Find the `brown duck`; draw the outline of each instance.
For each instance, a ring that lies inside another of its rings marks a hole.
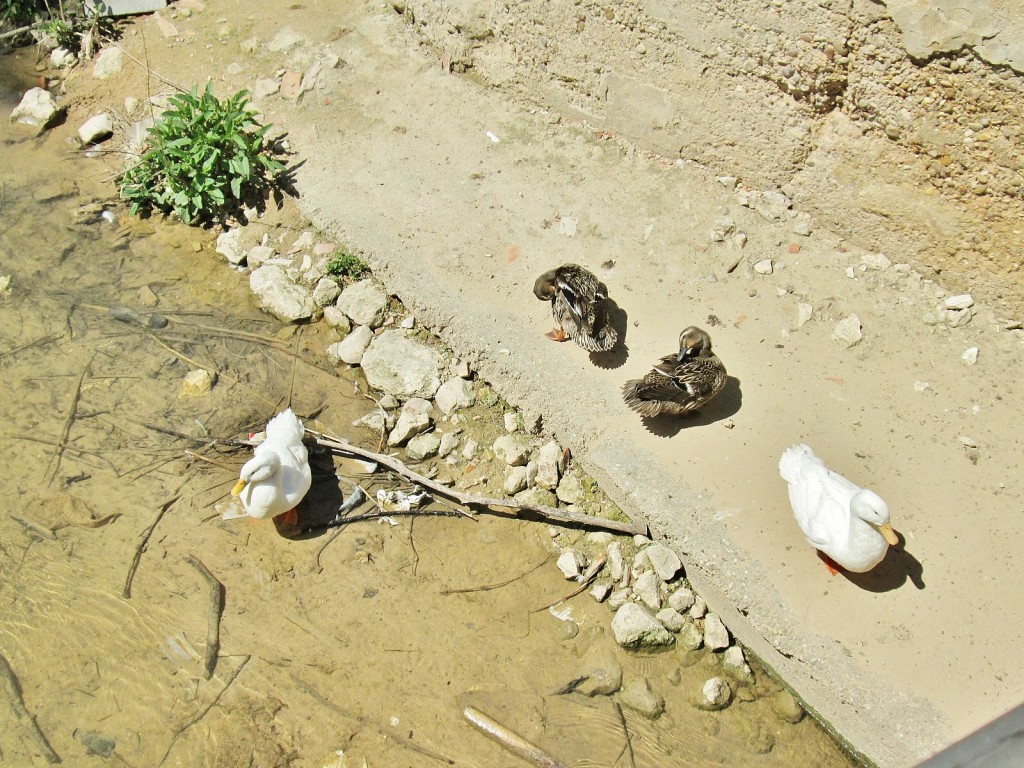
[[[606,303],[608,295],[607,287],[592,273],[580,265],[566,264],[541,275],[535,282],[534,293],[538,299],[551,302],[552,313],[558,327],[545,335],[555,341],[571,339],[588,352],[603,352],[612,349],[617,340],[617,333],[610,323]]]
[[[705,405],[722,391],[727,379],[726,369],[718,357],[713,353],[710,336],[702,329],[691,326],[680,333],[678,353],[663,357],[646,376],[641,379],[627,381],[623,388],[623,396],[627,405],[644,416],[651,417],[663,414],[682,414],[691,412]]]

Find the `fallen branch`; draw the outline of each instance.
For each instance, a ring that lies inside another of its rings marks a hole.
[[[8,701],[8,707],[15,721],[25,721],[34,740],[47,761],[51,764],[58,764],[62,762],[61,757],[56,753],[39,727],[34,715],[29,712],[25,706],[20,685],[18,680],[6,657],[0,652],[0,684]]]
[[[209,594],[208,631],[204,662],[204,678],[209,680],[212,676],[218,660],[220,645],[220,624],[225,602],[225,589],[223,585],[205,565],[194,555],[190,554],[183,559],[197,570],[208,584]]]
[[[566,765],[543,750],[489,717],[472,706],[467,706],[464,710],[464,717],[473,725],[493,740],[509,751],[541,768],[567,768]]]
[[[330,437],[307,428],[307,433],[312,435],[320,446],[381,464],[410,480],[440,495],[454,500],[464,506],[474,508],[485,508],[497,507],[530,512],[555,521],[634,535],[647,535],[648,529],[646,525],[638,523],[626,523],[542,505],[508,499],[491,498],[463,493],[432,480],[409,469],[401,461],[390,456],[359,448],[339,437]]]

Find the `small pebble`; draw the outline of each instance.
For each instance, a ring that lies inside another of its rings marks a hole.
[[[975,365],[978,359],[979,349],[978,347],[972,347],[963,352],[960,359],[967,365]]]

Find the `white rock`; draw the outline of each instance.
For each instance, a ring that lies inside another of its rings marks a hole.
[[[446,432],[441,435],[438,452],[438,456],[442,458],[446,457],[454,451],[458,447],[460,440],[459,435],[453,432]]]
[[[674,636],[652,616],[647,609],[635,603],[625,602],[616,612],[612,622],[612,628],[614,636],[619,645],[628,648],[635,648],[654,647],[670,645],[674,642]]]
[[[268,50],[275,52],[284,52],[306,40],[302,35],[287,27],[284,27],[279,30],[267,45]]]
[[[466,441],[461,454],[464,459],[471,460],[476,454],[479,448],[479,444],[471,438]]]
[[[607,553],[607,562],[609,569],[609,573],[613,581],[617,582],[621,581],[625,572],[625,562],[621,550],[621,546],[618,541],[614,541],[608,544]]]
[[[657,620],[672,632],[679,632],[690,619],[671,607],[667,607],[658,611],[656,615]]]
[[[627,588],[623,587],[624,588],[614,589],[608,597],[608,606],[613,610],[617,610],[624,605],[630,602],[631,594],[631,590]]]
[[[399,396],[433,397],[440,385],[438,372],[443,364],[439,353],[417,340],[408,338],[405,331],[390,329],[375,337],[364,354],[361,364],[369,384],[376,389]],[[342,298],[349,292],[350,288],[343,291]]]
[[[737,677],[742,678],[748,678],[752,677],[752,671],[746,662],[742,648],[736,644],[726,649],[722,656],[722,661],[723,667]]]
[[[585,556],[580,552],[573,548],[566,548],[559,556],[556,563],[558,568],[562,572],[566,579],[573,580],[581,574],[587,563]]]
[[[683,566],[677,554],[670,548],[663,544],[652,544],[645,549],[648,561],[662,580],[667,582],[672,580]]]
[[[537,474],[537,464],[533,461],[528,461],[525,466],[527,485],[531,486],[535,485]]]
[[[333,279],[326,277],[322,277],[316,284],[312,292],[313,301],[320,307],[325,307],[329,305],[337,299],[341,292],[340,286]]]
[[[343,363],[351,365],[360,365],[366,350],[375,335],[368,326],[358,326],[341,341],[329,346],[327,350],[327,356],[332,364],[339,365]]]
[[[101,80],[108,79],[120,73],[123,67],[124,58],[124,54],[121,48],[117,46],[110,46],[102,49],[96,59],[93,69],[93,77]]]
[[[513,412],[505,412],[503,416],[504,427],[508,433],[514,433],[519,430],[520,419],[517,413]]]
[[[693,618],[698,619],[703,618],[707,612],[707,605],[703,598],[696,596],[693,605],[690,609],[689,614]]]
[[[521,491],[526,489],[529,485],[527,478],[527,467],[525,465],[511,467],[503,485],[504,491],[509,495],[513,495]]]
[[[124,110],[127,115],[131,115],[135,112],[139,105],[139,100],[135,97],[130,95],[125,97],[124,104]]]
[[[596,582],[589,591],[589,593],[596,602],[600,603],[605,601],[611,593],[612,587],[610,583],[606,582]]]
[[[284,270],[274,265],[265,265],[253,271],[250,275],[250,288],[262,309],[271,313],[284,322],[294,322],[310,319],[319,311],[307,291],[290,280]]]
[[[338,299],[336,306],[344,312],[355,323],[376,328],[381,326],[384,320],[388,306],[388,297],[382,286],[372,278],[354,283],[346,288]]]
[[[691,609],[695,602],[695,597],[693,592],[687,587],[682,587],[671,594],[668,599],[669,606],[681,613],[685,613]]]
[[[889,268],[892,263],[884,253],[867,253],[862,256],[861,262],[867,269],[877,271],[883,271]]]
[[[256,245],[250,249],[243,257],[250,268],[255,269],[269,262],[277,256],[277,252],[273,247],[265,245]],[[225,235],[221,235],[218,239],[218,246],[217,251],[223,254],[233,263],[239,263],[220,250],[221,237]],[[232,232],[241,232],[241,230],[231,230],[228,234]]]
[[[351,321],[343,312],[336,307],[331,305],[323,307],[323,319],[327,324],[345,334],[351,333],[352,328]]]
[[[717,710],[725,707],[729,704],[732,694],[731,690],[727,682],[719,677],[713,677],[705,682],[702,688],[701,697],[701,707],[705,709]]]
[[[397,446],[401,445],[411,438],[428,430],[431,425],[431,420],[428,414],[403,412],[399,416],[393,430],[389,433],[387,442],[389,446]]]
[[[434,397],[437,407],[443,414],[448,415],[458,409],[471,407],[475,402],[475,391],[472,383],[462,378],[457,377],[449,380],[440,386]]]
[[[832,337],[833,341],[838,345],[845,348],[849,348],[859,343],[863,337],[860,321],[856,314],[852,314],[838,322],[833,330]]]
[[[756,262],[753,266],[754,271],[763,275],[769,275],[773,274],[773,262],[770,258]]]
[[[525,435],[506,435],[498,436],[493,445],[492,449],[497,457],[512,466],[526,465],[532,446],[532,441]]]
[[[929,382],[919,380],[914,382],[914,388],[915,392],[919,393],[923,393],[928,390],[931,386]]]
[[[969,294],[963,294],[949,297],[944,300],[944,304],[947,309],[958,310],[965,310],[971,308],[974,304],[973,297]]]
[[[79,61],[76,54],[62,47],[57,47],[51,51],[50,57],[51,65],[56,68],[60,69],[74,66]]]
[[[393,415],[383,411],[379,408],[376,408],[360,418],[353,421],[352,425],[356,427],[364,427],[377,434],[393,428],[395,424],[395,419]]]
[[[790,230],[793,234],[804,237],[809,237],[812,231],[810,214],[804,213],[798,213],[793,219],[791,223]]]
[[[538,466],[537,485],[543,488],[551,490],[557,488],[561,472],[565,469],[562,458],[563,450],[553,439],[540,448],[536,461]]]
[[[657,573],[651,570],[645,570],[637,578],[632,588],[634,595],[654,611],[660,610],[662,606],[661,599],[661,580]]]
[[[813,306],[808,303],[799,303],[797,307],[798,311],[797,327],[801,327],[807,323],[813,316]]]
[[[253,94],[255,98],[259,99],[266,98],[279,92],[280,90],[280,81],[274,78],[259,78],[254,82]]]
[[[570,473],[563,476],[557,487],[556,495],[559,500],[566,504],[576,504],[582,501],[584,497],[584,492],[582,484],[580,480],[575,474]]]
[[[971,448],[978,448],[977,443],[971,438],[967,436],[961,436],[958,438],[960,443],[966,447]]]
[[[439,450],[441,436],[434,432],[429,433],[423,434],[415,436],[409,440],[406,446],[406,453],[412,461],[422,461],[437,455]]]
[[[772,190],[752,191],[749,197],[749,206],[766,219],[771,221],[784,219],[788,210],[791,206],[791,202],[787,196],[780,191]]]
[[[246,259],[246,253],[241,246],[242,229],[236,228],[222,233],[217,237],[215,251],[224,256],[226,260],[233,264],[237,265]]]
[[[979,347],[971,347],[964,351],[960,359],[967,365],[975,365],[978,359],[979,351]]]
[[[704,645],[711,650],[720,650],[728,647],[730,642],[730,637],[727,629],[719,616],[713,613],[708,613],[705,618],[704,633]]]
[[[113,123],[111,117],[106,113],[100,113],[89,118],[78,130],[78,134],[80,141],[84,144],[96,143],[110,137],[113,132]]]
[[[209,393],[214,385],[217,378],[215,373],[202,369],[198,369],[189,372],[184,378],[182,385],[180,396],[185,397],[191,397],[200,396]]]
[[[33,126],[46,126],[57,110],[51,94],[45,89],[36,87],[27,91],[18,105],[12,112],[10,120]]]

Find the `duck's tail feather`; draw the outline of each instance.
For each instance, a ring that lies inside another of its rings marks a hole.
[[[804,467],[809,463],[823,465],[823,463],[806,444],[797,444],[786,449],[781,456],[779,463],[779,473],[787,482],[792,483],[796,481]]]
[[[270,419],[266,427],[266,434],[268,439],[275,439],[285,441],[301,443],[305,431],[302,423],[292,410],[289,408]]]

